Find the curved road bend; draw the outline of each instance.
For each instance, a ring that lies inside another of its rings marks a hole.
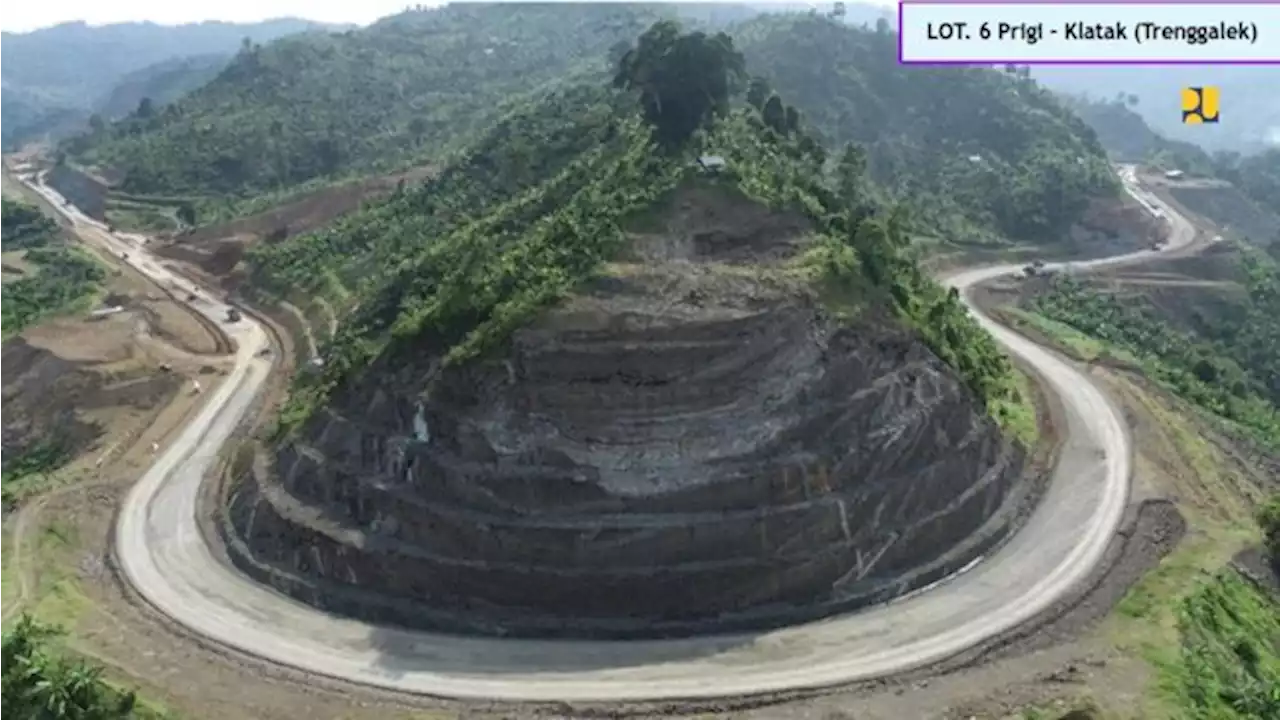
[[[209,640],[297,669],[392,690],[462,698],[520,701],[608,701],[713,698],[827,686],[890,674],[941,660],[1034,617],[1089,574],[1102,556],[1119,523],[1127,501],[1130,473],[1130,443],[1122,416],[1093,382],[1057,355],[999,325],[974,309],[979,321],[1013,354],[1034,366],[1066,408],[1065,443],[1051,485],[1027,525],[992,556],[963,573],[916,594],[865,611],[757,635],[628,642],[508,640],[458,637],[377,626],[325,614],[256,584],[216,560],[196,527],[197,490],[224,442],[240,422],[269,372],[271,362],[254,355],[267,344],[266,333],[248,318],[225,326],[239,343],[235,368],[216,394],[126,496],[115,533],[118,562],[129,583],[159,611]],[[129,262],[160,282],[179,282],[140,246],[111,236],[37,182],[35,188],[109,247],[130,254]],[[1136,186],[1130,170],[1121,171],[1130,193],[1150,207],[1158,207],[1174,224],[1169,250],[1189,245],[1195,234],[1188,221]],[[983,281],[1019,271],[1016,265],[962,271],[943,280],[964,291]],[[1155,253],[1139,253],[1070,265],[1086,267],[1136,262]],[[221,321],[226,306],[205,299],[196,306]]]

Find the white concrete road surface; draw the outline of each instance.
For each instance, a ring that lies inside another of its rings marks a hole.
[[[248,318],[226,326],[238,343],[235,369],[199,414],[138,482],[124,502],[116,532],[118,563],[129,583],[160,612],[208,640],[297,669],[394,690],[462,698],[520,701],[604,701],[712,698],[827,686],[885,675],[938,661],[1024,622],[1064,595],[1095,567],[1116,530],[1128,497],[1131,456],[1127,428],[1115,406],[1086,375],[1058,356],[979,314],[978,318],[1008,350],[1036,368],[1066,409],[1065,446],[1046,496],[1025,527],[993,555],[963,573],[912,596],[865,611],[767,633],[664,641],[615,642],[510,640],[465,638],[383,627],[327,615],[260,586],[217,561],[198,533],[195,516],[197,491],[223,443],[241,421],[268,373],[270,360],[255,357],[267,341],[264,330]],[[66,207],[56,193],[36,183],[35,187],[88,233],[118,253],[129,252],[129,262],[160,282],[190,284],[172,275],[139,244],[109,235],[103,226]],[[1173,224],[1170,251],[1193,241],[1192,226],[1153,196],[1131,187],[1144,202],[1160,207]],[[1020,269],[1012,265],[962,271],[943,280],[960,289]],[[1156,253],[1141,253],[1073,265],[1081,267],[1137,262]],[[195,306],[222,322],[226,307],[203,300]],[[1132,172],[1121,171],[1128,184],[1134,183]]]

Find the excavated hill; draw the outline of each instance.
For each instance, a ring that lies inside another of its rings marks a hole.
[[[310,604],[362,618],[443,630],[532,636],[655,637],[775,626],[891,598],[952,573],[987,552],[1011,532],[1026,492],[1022,448],[1006,440],[953,373],[893,316],[870,303],[854,318],[832,316],[794,261],[812,233],[804,218],[768,210],[728,190],[688,186],[632,236],[628,253],[591,284],[515,334],[504,354],[443,371],[428,398],[422,396],[439,358],[426,346],[417,362],[372,367],[290,440],[258,455],[251,470],[229,485],[222,524],[231,558],[244,571]]]

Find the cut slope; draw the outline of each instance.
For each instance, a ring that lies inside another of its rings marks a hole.
[[[236,485],[226,508],[232,558],[243,570],[297,597],[335,611],[418,626],[521,635],[652,636],[778,625],[890,598],[955,571],[999,543],[1013,527],[1028,488],[1021,480],[1022,458],[952,372],[901,322],[880,310],[843,323],[826,311],[791,262],[814,242],[814,229],[802,215],[776,212],[718,186],[686,185],[650,216],[644,233],[630,234],[619,264],[515,333],[509,351],[445,367],[443,347],[415,343],[415,356],[379,361],[345,385],[332,402]]]
[[[901,594],[969,563],[1009,533],[1024,495],[1020,449],[1005,439],[991,416],[1010,395],[1008,363],[967,317],[958,299],[927,280],[909,257],[898,212],[876,219],[854,217],[820,178],[823,155],[797,127],[779,134],[752,108],[720,118],[685,146],[660,148],[628,95],[584,90],[532,107],[424,186],[348,219],[331,231],[267,246],[249,258],[267,288],[342,286],[351,311],[316,371],[299,376],[276,441],[228,491],[223,525],[232,557],[244,570],[301,599],[357,615],[458,630],[523,634],[640,636],[779,624]],[[705,152],[723,155],[726,168],[707,174],[693,161]]]

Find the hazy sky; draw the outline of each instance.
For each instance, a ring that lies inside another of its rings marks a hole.
[[[292,16],[320,21],[365,24],[417,4],[430,6],[444,4],[439,0],[425,0],[419,3],[399,0],[112,0],[32,0],[7,3],[0,21],[2,30],[21,32],[64,22],[82,20],[92,25],[136,21],[149,21],[165,24],[175,24],[213,20],[233,22],[250,22],[279,17]],[[868,4],[893,6],[897,0],[860,0]],[[716,1],[739,2],[743,0],[710,0]]]

